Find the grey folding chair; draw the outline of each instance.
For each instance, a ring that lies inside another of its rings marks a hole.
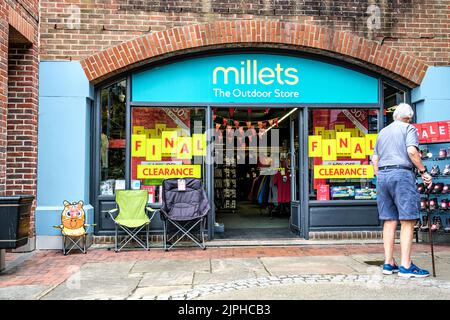
[[[189,238],[202,249],[206,249],[204,242],[204,236],[206,217],[210,209],[210,205],[200,179],[194,179],[190,178],[185,180],[185,187],[182,191],[178,189],[178,181],[181,179],[167,179],[163,181],[162,196],[163,203],[160,212],[164,227],[164,249],[168,251],[184,238]],[[168,239],[168,228],[173,225],[177,231]],[[200,231],[199,237],[193,234],[193,230],[198,226]],[[178,235],[182,235],[173,242],[172,242]]]

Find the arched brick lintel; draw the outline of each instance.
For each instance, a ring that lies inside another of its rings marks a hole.
[[[342,31],[336,31],[329,28],[307,24],[264,20],[239,20],[237,21],[223,21],[178,27],[159,32],[144,35],[130,40],[92,55],[81,61],[82,66],[89,80],[93,83],[97,83],[119,73],[133,68],[146,62],[185,52],[208,50],[209,48],[226,47],[284,47],[300,51],[307,51],[344,60],[377,72],[397,81],[411,88],[420,84],[428,67],[424,62],[388,46]]]

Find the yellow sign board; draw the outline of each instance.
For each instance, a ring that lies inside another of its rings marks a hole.
[[[132,134],[131,149],[131,153],[133,157],[145,157],[146,155],[146,140],[147,138],[145,134],[134,134],[133,136]]]
[[[308,139],[308,153],[310,157],[321,157],[322,155],[322,136],[318,135],[313,135],[315,136],[309,136]]]
[[[137,165],[137,179],[154,179],[177,178],[201,178],[201,165]]]
[[[314,168],[314,179],[330,179],[353,178],[365,178],[370,179],[374,177],[374,173],[372,165],[315,165]]]
[[[365,140],[366,142],[365,138],[357,137],[353,137],[355,138],[351,138],[351,158],[354,159],[365,159],[366,155]]]
[[[322,140],[322,160],[335,160],[337,159],[336,146],[336,140],[334,139],[326,139]]]
[[[146,146],[147,150],[146,155],[146,160],[156,161],[160,161],[162,159],[161,144],[161,139],[147,139]]]

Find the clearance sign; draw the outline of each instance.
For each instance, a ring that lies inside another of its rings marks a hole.
[[[365,178],[370,179],[374,177],[374,173],[372,165],[315,165],[314,168],[314,179],[329,179],[352,178]]]
[[[137,179],[156,179],[179,178],[201,178],[201,165],[137,165]]]

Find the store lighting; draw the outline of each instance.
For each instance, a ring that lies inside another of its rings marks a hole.
[[[298,109],[299,108],[295,108],[289,112],[282,117],[278,122],[279,125],[284,119],[285,119]],[[277,124],[274,124],[268,128],[262,135],[266,134],[269,131]]]

